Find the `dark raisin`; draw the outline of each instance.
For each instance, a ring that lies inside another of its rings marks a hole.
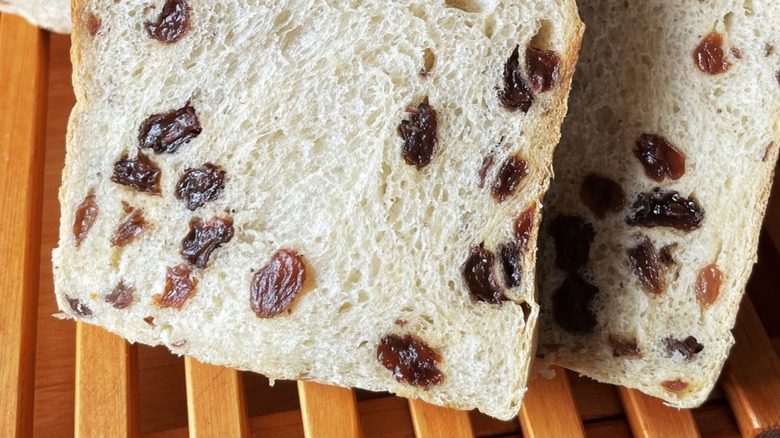
[[[301,256],[292,250],[283,249],[276,252],[268,263],[255,274],[250,285],[250,307],[259,318],[271,318],[287,310],[297,295],[301,292],[306,275],[305,265]]]
[[[615,357],[622,357],[626,356],[630,357],[641,358],[642,356],[640,349],[638,347],[636,338],[631,338],[610,334],[609,337],[609,343],[612,349],[613,355]]]
[[[79,247],[96,221],[99,211],[94,193],[90,192],[77,208],[74,223],[72,229],[75,239],[75,246]]]
[[[114,172],[111,178],[113,182],[124,185],[140,192],[145,192],[154,195],[158,195],[161,193],[160,184],[161,171],[157,165],[146,156],[139,152],[137,158],[130,160],[126,154],[118,161],[114,165]]]
[[[687,388],[689,384],[679,379],[671,380],[662,382],[661,385],[669,390],[674,391],[681,391]]]
[[[647,176],[657,182],[662,182],[667,176],[674,180],[681,178],[685,172],[685,155],[664,137],[653,134],[642,134],[636,142],[636,147],[634,154],[643,166]]]
[[[147,323],[149,326],[153,327],[157,326],[156,325],[154,321],[156,319],[152,316],[149,316],[144,318],[143,317],[143,321]]]
[[[154,301],[160,308],[174,308],[180,310],[186,302],[194,293],[198,283],[198,279],[191,276],[191,268],[186,264],[181,264],[171,268],[166,268],[166,282],[164,292],[153,296]]]
[[[765,56],[768,57],[770,56],[774,53],[775,47],[768,43],[765,43]]]
[[[623,208],[624,204],[625,195],[620,185],[612,180],[596,174],[589,174],[583,180],[580,190],[580,197],[583,203],[599,218],[604,218],[607,213],[617,213]]]
[[[514,241],[509,243],[503,244],[498,247],[498,253],[504,276],[504,284],[506,288],[515,288],[521,284],[522,271],[521,268],[521,255],[518,246]]]
[[[190,8],[185,0],[166,0],[162,10],[156,21],[146,21],[144,24],[147,32],[150,37],[164,43],[173,43],[179,40],[190,29]]]
[[[723,275],[719,268],[715,264],[711,264],[699,271],[695,287],[696,297],[700,304],[706,307],[714,303],[718,298]]]
[[[526,66],[531,85],[536,91],[543,92],[550,90],[558,82],[560,61],[556,52],[552,51],[539,49],[528,46],[526,50]]]
[[[692,336],[690,336],[681,341],[670,337],[664,339],[664,344],[669,355],[671,355],[675,352],[678,352],[688,360],[692,360],[694,356],[703,350],[704,346],[698,342],[696,338]]]
[[[122,208],[125,213],[132,213],[135,209],[135,207],[134,207],[127,202],[123,200],[121,203]]]
[[[710,75],[714,75],[726,72],[732,65],[724,59],[724,52],[722,48],[723,42],[723,37],[716,32],[712,32],[703,38],[699,45],[694,52],[694,61],[699,70]]]
[[[414,166],[419,170],[430,164],[435,154],[437,142],[437,128],[438,124],[436,111],[428,104],[428,99],[426,98],[423,103],[419,104],[416,108],[408,109],[410,116],[408,120],[403,120],[399,126],[398,130],[403,141],[402,150],[402,156],[406,163]]]
[[[520,252],[525,252],[528,246],[534,224],[535,208],[532,206],[523,211],[515,220],[514,229],[515,237],[518,248]]]
[[[89,308],[78,299],[65,296],[70,307],[75,314],[82,316],[88,317],[93,315],[93,311]]]
[[[147,230],[150,226],[143,216],[143,212],[139,210],[133,213],[128,219],[119,226],[111,240],[111,245],[123,247],[130,243],[140,234]]]
[[[661,248],[659,255],[660,260],[666,267],[670,267],[676,264],[672,252],[677,248],[678,244],[677,243],[673,243],[665,246]]]
[[[437,367],[441,359],[440,355],[423,341],[412,335],[406,335],[402,337],[397,335],[388,335],[382,338],[377,350],[377,359],[384,367],[393,372],[393,377],[398,381],[427,389],[443,381],[444,375]]]
[[[113,290],[112,292],[105,297],[105,302],[112,304],[113,307],[119,309],[126,309],[134,300],[135,289],[132,287],[125,284],[124,282],[120,281]]]
[[[512,195],[517,188],[519,184],[529,173],[529,169],[526,161],[510,155],[504,162],[498,172],[491,188],[492,195],[497,202],[502,202]]]
[[[553,311],[554,317],[559,326],[568,331],[574,333],[584,333],[591,332],[595,327],[597,323],[596,317],[591,307],[593,301],[599,291],[597,287],[589,283],[583,279],[576,273],[570,273],[561,286],[554,291],[552,298]]]
[[[188,169],[180,179],[175,190],[175,196],[179,199],[184,201],[188,209],[192,211],[217,198],[224,189],[226,172],[221,168],[211,163],[205,163],[202,167],[190,169]]]
[[[534,101],[534,97],[523,76],[523,73],[520,68],[519,57],[519,46],[516,46],[512,53],[506,62],[503,75],[504,88],[498,91],[498,97],[502,105],[507,109],[511,111],[519,110],[527,114]]]
[[[481,168],[478,173],[479,179],[479,183],[478,187],[483,188],[487,174],[491,166],[493,165],[494,159],[493,155],[489,155],[484,158]]]
[[[234,230],[232,220],[218,217],[214,217],[207,221],[197,218],[192,220],[189,225],[190,231],[182,241],[182,248],[179,254],[192,265],[201,269],[206,266],[212,252],[223,244],[229,242],[234,235]]]
[[[667,287],[666,274],[666,267],[663,263],[659,254],[655,247],[647,237],[644,237],[638,245],[628,250],[628,258],[636,276],[637,276],[643,289],[650,293],[658,295],[664,293]]]
[[[633,212],[626,218],[626,222],[630,225],[650,228],[659,226],[664,227],[669,227],[679,230],[689,232],[697,229],[701,226],[704,219],[704,210],[695,199],[682,197],[677,191],[665,191],[658,188],[648,193],[640,193],[632,207]]]
[[[143,121],[139,129],[138,139],[140,148],[151,148],[156,154],[175,153],[180,147],[199,135],[202,131],[199,119],[194,108],[188,102],[184,107],[164,113],[152,115]]]
[[[499,285],[496,279],[493,266],[495,257],[492,252],[480,246],[471,249],[468,257],[465,262],[461,267],[462,278],[469,293],[473,301],[483,301],[494,304],[500,304],[504,297],[503,291]]]
[[[592,225],[585,222],[580,216],[560,216],[555,218],[551,225],[550,232],[555,241],[556,253],[556,266],[562,270],[569,272],[574,271],[587,263],[590,251],[590,247],[595,235]]]

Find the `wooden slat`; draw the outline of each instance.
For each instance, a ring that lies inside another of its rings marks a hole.
[[[122,339],[99,327],[77,322],[75,437],[80,438],[105,437],[122,438],[136,437],[137,433],[137,410],[135,370],[135,349]]]
[[[32,432],[36,338],[36,321],[40,248],[41,209],[45,134],[48,34],[31,26],[18,17],[4,14],[0,16],[0,216],[3,220],[0,235],[0,333],[2,339],[0,346],[0,437],[30,436]]]
[[[692,414],[690,410],[677,409],[664,405],[660,399],[646,395],[636,390],[620,387],[619,392],[630,426],[634,436],[647,438],[664,437],[672,438],[677,437],[684,438],[699,437],[700,435]]]
[[[736,342],[725,368],[722,385],[743,436],[752,437],[765,433],[774,432],[774,436],[780,436],[780,362],[750,300],[746,296],[742,303],[734,334]]]
[[[416,399],[409,399],[409,407],[415,432],[416,438],[468,438],[475,437],[470,422],[468,411],[460,411],[432,405]]]
[[[189,434],[191,438],[229,437],[247,437],[249,432],[243,389],[239,372],[235,370],[201,363],[191,357],[185,357],[185,364]]]
[[[298,389],[302,420],[306,437],[321,437],[325,438],[336,437],[362,437],[362,431],[354,392],[350,389],[304,381],[298,381]]]
[[[538,438],[563,436],[573,438],[586,436],[572,393],[566,371],[559,367],[555,367],[555,378],[549,379],[539,376],[529,382],[528,388],[519,417],[524,437],[529,438]],[[550,414],[555,411],[555,415]]]

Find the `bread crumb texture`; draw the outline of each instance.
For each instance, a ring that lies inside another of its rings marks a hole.
[[[475,409],[508,420],[519,410],[532,355],[538,306],[533,295],[537,220],[516,230],[516,218],[529,209],[539,218],[540,199],[549,184],[553,146],[557,144],[582,30],[573,1],[504,1],[496,0],[378,1],[286,0],[277,2],[172,0],[140,1],[84,0],[76,4],[72,54],[77,103],[70,120],[61,200],[62,214],[59,246],[54,253],[56,293],[62,310],[72,317],[107,328],[136,343],[159,344],[206,362],[260,372],[272,379],[301,379],[391,392],[454,408]],[[534,100],[526,112],[503,106],[498,93],[515,86]],[[528,172],[498,175],[511,158],[524,161]],[[98,217],[77,210],[91,194]],[[480,247],[490,254],[466,266],[468,256]],[[517,68],[507,68],[507,61],[519,46]],[[537,68],[526,53],[535,53],[547,63]],[[499,255],[499,245],[528,248]],[[488,300],[479,292],[497,290]],[[83,234],[77,247],[74,229]],[[130,219],[139,210],[144,221]]]

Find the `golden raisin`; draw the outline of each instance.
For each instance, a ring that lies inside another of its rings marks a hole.
[[[143,212],[141,210],[137,210],[124,222],[119,226],[111,240],[112,246],[116,246],[123,247],[130,243],[140,234],[147,230],[150,226],[143,216]]]
[[[166,268],[166,282],[164,292],[153,296],[154,301],[160,308],[173,308],[180,310],[186,302],[194,293],[198,283],[198,279],[191,276],[191,268],[186,264],[181,264],[171,268]]]
[[[681,391],[687,388],[689,384],[679,379],[671,380],[662,382],[661,385],[671,391]]]
[[[696,283],[696,293],[697,299],[701,305],[707,307],[714,303],[718,298],[722,281],[722,273],[718,267],[714,264],[710,264],[699,272]]]
[[[79,247],[82,242],[85,238],[87,234],[94,224],[97,218],[99,211],[94,194],[91,191],[77,208],[75,219],[72,229],[75,239],[75,246]]]
[[[726,72],[732,65],[724,59],[724,52],[722,48],[723,42],[723,36],[716,32],[712,32],[704,37],[694,52],[694,61],[697,67],[703,72],[712,75],[720,74]]]

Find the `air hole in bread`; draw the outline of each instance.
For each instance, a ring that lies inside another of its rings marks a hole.
[[[436,59],[434,52],[430,48],[426,48],[423,53],[423,57],[424,65],[421,74],[426,75],[430,73],[433,69],[435,65]]]
[[[553,50],[551,39],[552,41],[553,26],[551,22],[547,20],[543,20],[540,22],[540,26],[537,32],[531,41],[530,46],[538,49],[545,50]]]
[[[732,32],[731,31],[733,25],[734,13],[732,12],[728,12],[723,18],[723,20],[725,28],[726,33]]]
[[[472,13],[491,12],[494,10],[498,2],[497,0],[445,0],[445,4],[447,7],[460,9],[466,12]]]
[[[489,39],[492,39],[495,29],[495,18],[492,14],[486,18],[485,23],[484,32],[485,36]]]

